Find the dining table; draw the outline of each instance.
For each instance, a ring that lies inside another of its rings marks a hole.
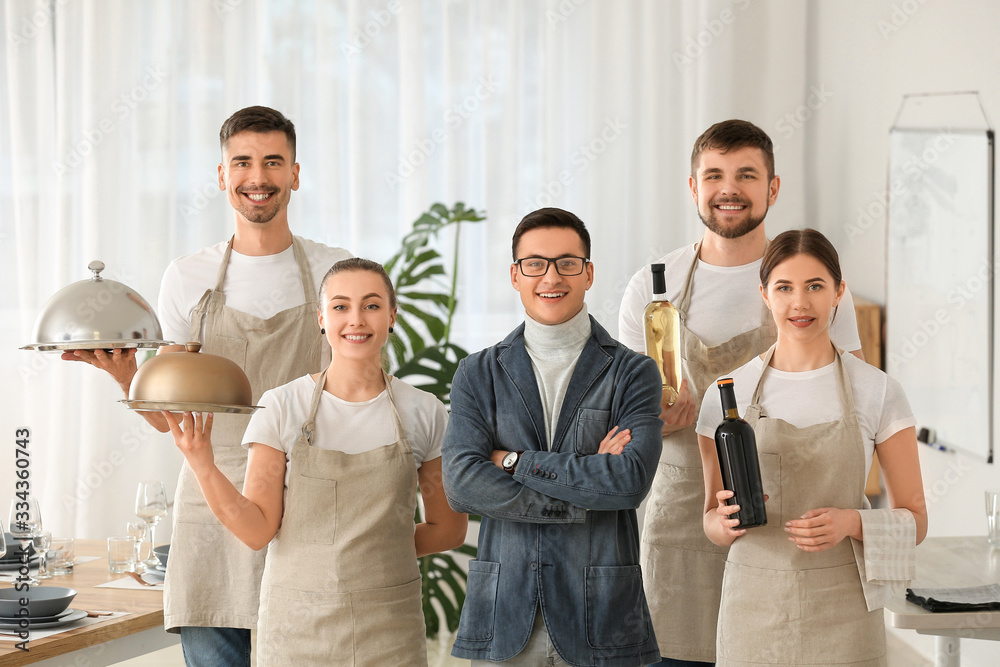
[[[992,547],[985,536],[965,537],[928,537],[916,549],[916,576],[909,584],[909,588],[964,588],[1000,583],[1000,549]],[[935,613],[905,599],[905,591],[900,591],[897,596],[885,609],[888,626],[915,630],[918,634],[935,635],[935,667],[959,667],[961,660],[961,638],[968,638],[1000,641],[1000,611],[942,612]]]
[[[180,643],[180,635],[167,633],[163,627],[163,587],[132,589],[97,587],[101,584],[118,580],[128,575],[109,573],[106,540],[79,540],[75,542],[77,560],[90,556],[100,556],[95,560],[75,564],[73,574],[52,577],[43,581],[45,586],[63,586],[75,589],[77,594],[69,606],[74,609],[94,611],[126,612],[125,615],[37,639],[29,639],[26,652],[17,648],[14,641],[0,641],[0,665],[7,667],[26,665],[81,667],[110,665]],[[0,587],[10,587],[12,583],[0,583]]]

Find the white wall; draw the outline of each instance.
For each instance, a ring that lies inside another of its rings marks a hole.
[[[823,230],[840,250],[845,275],[854,293],[884,304],[885,233],[884,196],[887,180],[888,132],[904,93],[978,90],[991,119],[1000,119],[1000,51],[995,44],[1000,23],[1000,3],[983,0],[904,0],[872,2],[868,0],[820,0],[810,5],[810,59],[809,84],[825,89],[830,95],[807,122],[808,224]],[[921,464],[929,509],[929,536],[985,535],[983,491],[1000,487],[1000,467],[966,455],[948,454],[922,447]],[[1000,646],[994,642],[963,640],[963,665],[998,665]],[[897,635],[930,657],[933,639],[905,630]]]

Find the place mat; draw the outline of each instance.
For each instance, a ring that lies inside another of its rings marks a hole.
[[[992,584],[975,587],[959,588],[907,588],[906,599],[932,612],[1000,611],[1000,584]]]
[[[152,586],[145,586],[140,584],[130,577],[127,576],[120,579],[115,580],[96,585],[95,588],[116,588],[134,590],[158,591],[162,592],[164,587],[162,582],[156,584]]]
[[[114,612],[109,615],[96,617],[88,617],[60,627],[35,630],[30,630],[29,635],[29,649],[30,647],[30,642],[64,632],[69,630],[73,630],[85,627],[124,616],[131,612]],[[4,634],[0,634],[0,641],[8,641],[17,643],[23,641],[20,637]]]

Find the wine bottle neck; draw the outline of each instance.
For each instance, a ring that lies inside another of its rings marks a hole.
[[[738,410],[736,408],[733,408],[725,410],[725,419],[729,419],[738,420],[739,418]]]

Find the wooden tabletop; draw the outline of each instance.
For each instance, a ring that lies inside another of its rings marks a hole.
[[[14,648],[14,642],[0,641],[0,664],[12,667],[29,664],[163,625],[163,593],[159,590],[131,590],[115,588],[95,588],[96,585],[121,578],[122,574],[108,573],[107,549],[105,540],[76,540],[76,556],[101,556],[98,560],[75,566],[73,574],[46,579],[43,585],[71,587],[79,592],[70,605],[74,609],[98,611],[127,611],[127,615],[82,628],[67,631],[41,639],[31,639],[28,645],[31,651],[25,652]]]
[[[975,537],[945,537],[927,538],[916,550],[916,576],[910,583],[910,588],[971,587],[1000,582],[1000,549],[991,548],[985,536]],[[886,607],[890,625],[898,628],[915,629],[918,633],[1000,640],[1000,612],[959,612],[933,613],[905,600],[901,595]]]

